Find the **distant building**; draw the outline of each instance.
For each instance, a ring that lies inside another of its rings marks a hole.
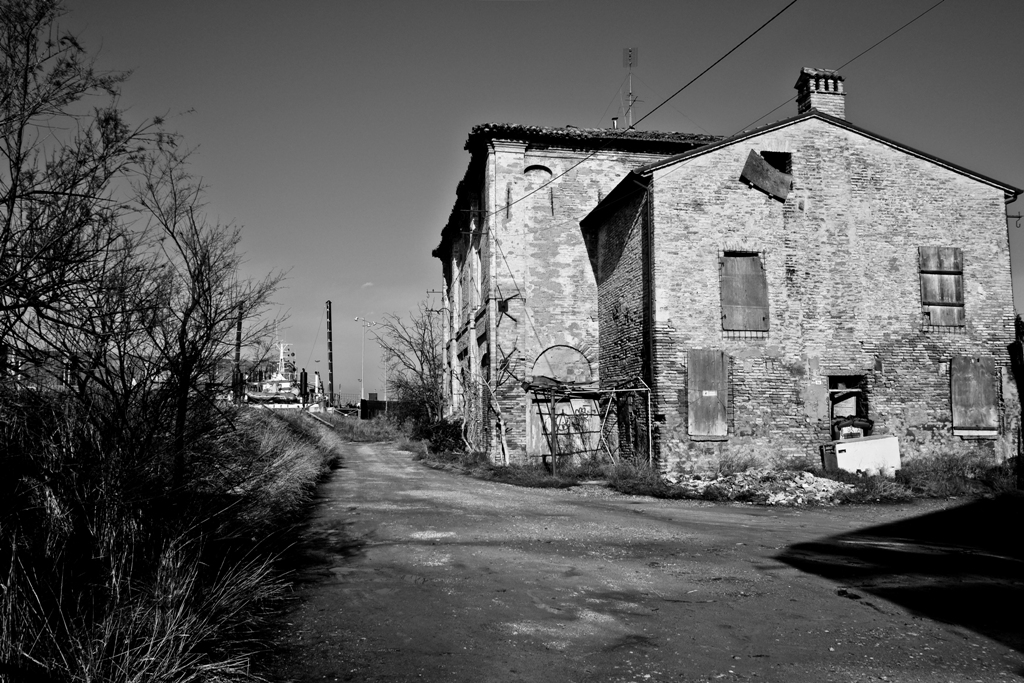
[[[446,394],[449,416],[465,419],[470,442],[497,462],[519,461],[549,452],[541,421],[544,398],[522,387],[540,377],[596,389],[600,374],[597,349],[597,288],[578,223],[633,168],[708,144],[718,138],[685,134],[602,129],[544,128],[507,124],[487,124],[473,127],[465,146],[470,155],[468,168],[457,189],[456,202],[433,255],[441,261],[444,279]]]
[[[846,122],[844,79],[834,71],[804,69],[798,78],[798,115],[631,169],[581,222],[598,293],[600,383],[607,388],[637,376],[651,386],[656,460],[663,471],[700,469],[730,457],[816,454],[840,424],[861,421],[878,434],[898,435],[904,456],[955,450],[1015,456],[1020,410],[1006,346],[1015,339],[1005,205],[1022,191]],[[544,329],[587,330],[580,338],[593,345],[587,286],[566,291],[580,298],[574,310],[554,310]],[[563,262],[545,239],[523,244],[501,235],[504,252],[533,253]],[[524,211],[542,212],[541,198]]]

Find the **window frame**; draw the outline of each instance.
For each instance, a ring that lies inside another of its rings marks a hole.
[[[918,251],[918,263],[922,325],[927,328],[938,328],[952,330],[963,328],[966,324],[966,316],[964,282],[964,257],[962,248],[943,246],[919,246]]]
[[[741,250],[724,250],[719,253],[719,289],[721,328],[726,338],[766,338],[770,330],[770,302],[768,290],[767,273],[762,252]],[[738,259],[745,259],[750,263],[757,263],[757,271],[734,268],[730,271],[726,263],[738,263]],[[756,314],[749,314],[750,309],[764,311],[760,321],[756,321]],[[746,278],[746,284],[734,284]],[[745,298],[742,294],[753,297],[755,301]],[[737,315],[737,309],[748,309]]]
[[[953,435],[966,438],[993,439],[998,437],[1000,424],[1000,387],[998,377],[998,370],[993,357],[958,355],[950,359],[950,412]]]

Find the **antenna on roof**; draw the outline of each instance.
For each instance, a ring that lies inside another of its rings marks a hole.
[[[632,112],[633,106],[637,100],[634,97],[632,91],[632,68],[638,65],[639,49],[634,47],[629,48],[623,48],[623,67],[629,69],[629,90],[626,115],[627,121],[627,129],[633,129],[633,123]]]

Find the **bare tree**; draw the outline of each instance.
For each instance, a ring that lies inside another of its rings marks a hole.
[[[116,106],[117,89],[125,74],[98,72],[73,35],[60,31],[57,23],[64,10],[53,0],[11,0],[0,4],[0,339],[19,348],[39,348],[51,326],[74,324],[84,292],[95,285],[95,267],[124,248],[124,230],[120,218],[122,204],[115,199],[113,181],[135,162],[140,149],[152,140],[152,127],[129,128]],[[86,100],[98,96],[109,98],[107,104],[97,109],[86,105]]]
[[[218,367],[232,355],[238,319],[252,322],[265,309],[284,274],[279,272],[260,278],[242,277],[243,255],[239,250],[241,235],[239,227],[211,222],[203,211],[203,185],[189,174],[187,164],[189,152],[180,152],[173,140],[163,140],[156,152],[141,162],[141,181],[136,184],[136,200],[151,233],[158,237],[159,289],[157,293],[159,323],[150,330],[150,342],[164,364],[165,386],[173,407],[172,448],[176,483],[185,477],[185,454],[189,439],[190,410],[194,404],[209,404],[224,386],[213,380]],[[273,321],[249,324],[242,343],[249,343],[265,337]]]
[[[111,640],[157,570],[166,542],[191,526],[188,493],[205,498],[211,474],[223,471],[224,449],[238,446],[223,418],[231,413],[213,401],[222,388],[213,376],[233,353],[235,325],[243,319],[246,339],[259,339],[269,326],[257,320],[281,276],[244,278],[237,227],[210,222],[202,212],[202,185],[190,177],[176,137],[163,132],[158,119],[132,129],[118,110],[117,90],[125,74],[97,72],[75,38],[57,28],[63,10],[58,0],[0,0],[0,472],[0,662],[5,674],[30,680],[81,675],[96,680],[124,675],[116,658],[117,675],[88,667],[114,651],[135,652],[144,629],[127,626],[124,640]],[[188,457],[203,452],[206,461],[194,460],[195,481],[186,481]],[[237,477],[247,475],[244,457]]]
[[[151,298],[157,289],[155,255],[145,231],[134,230],[126,218],[127,179],[161,136],[157,120],[133,128],[125,122],[117,105],[118,89],[127,75],[119,72],[98,72],[76,38],[58,27],[65,10],[57,0],[4,0],[0,2],[0,372],[9,363],[19,371],[4,374],[3,381],[66,390],[63,395],[79,401],[79,418],[91,422],[105,438],[122,440],[152,437],[162,422],[159,414],[140,417],[139,410],[163,410],[150,394],[155,374],[149,371],[153,352],[144,330],[156,322]],[[26,397],[11,392],[4,399],[15,402]],[[144,442],[134,450],[149,453]]]
[[[383,350],[388,368],[390,395],[397,402],[395,413],[402,419],[412,421],[414,428],[421,432],[442,418],[444,406],[443,386],[444,372],[442,340],[442,323],[437,312],[430,310],[425,303],[420,303],[416,312],[410,313],[407,320],[395,315],[387,314],[375,335]]]

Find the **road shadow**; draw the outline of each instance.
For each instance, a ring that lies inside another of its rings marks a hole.
[[[295,639],[296,629],[293,616],[308,599],[308,591],[315,590],[317,585],[338,580],[331,568],[357,559],[365,553],[367,538],[354,532],[351,508],[329,514],[323,514],[334,500],[331,487],[334,478],[344,476],[342,464],[337,464],[326,480],[321,482],[301,515],[297,515],[287,526],[278,532],[278,549],[275,570],[286,587],[284,593],[272,604],[267,605],[264,622],[255,634],[254,642],[261,642],[264,647],[253,655],[253,669],[267,681],[293,681],[293,673],[302,669],[297,663],[309,656],[309,643]]]
[[[290,582],[297,585],[317,582],[324,576],[329,575],[329,568],[342,561],[360,557],[364,551],[368,539],[355,533],[349,510],[344,513],[323,516],[316,513],[331,501],[322,484],[311,501],[305,514],[300,518],[283,534],[287,540],[287,546],[283,547],[276,564],[278,571]]]
[[[998,641],[1022,653],[1024,648],[1024,495],[1011,493],[908,519],[789,547],[776,557],[790,566],[840,583],[839,594],[856,599],[854,588],[895,603],[921,616],[949,624],[961,626]]]

